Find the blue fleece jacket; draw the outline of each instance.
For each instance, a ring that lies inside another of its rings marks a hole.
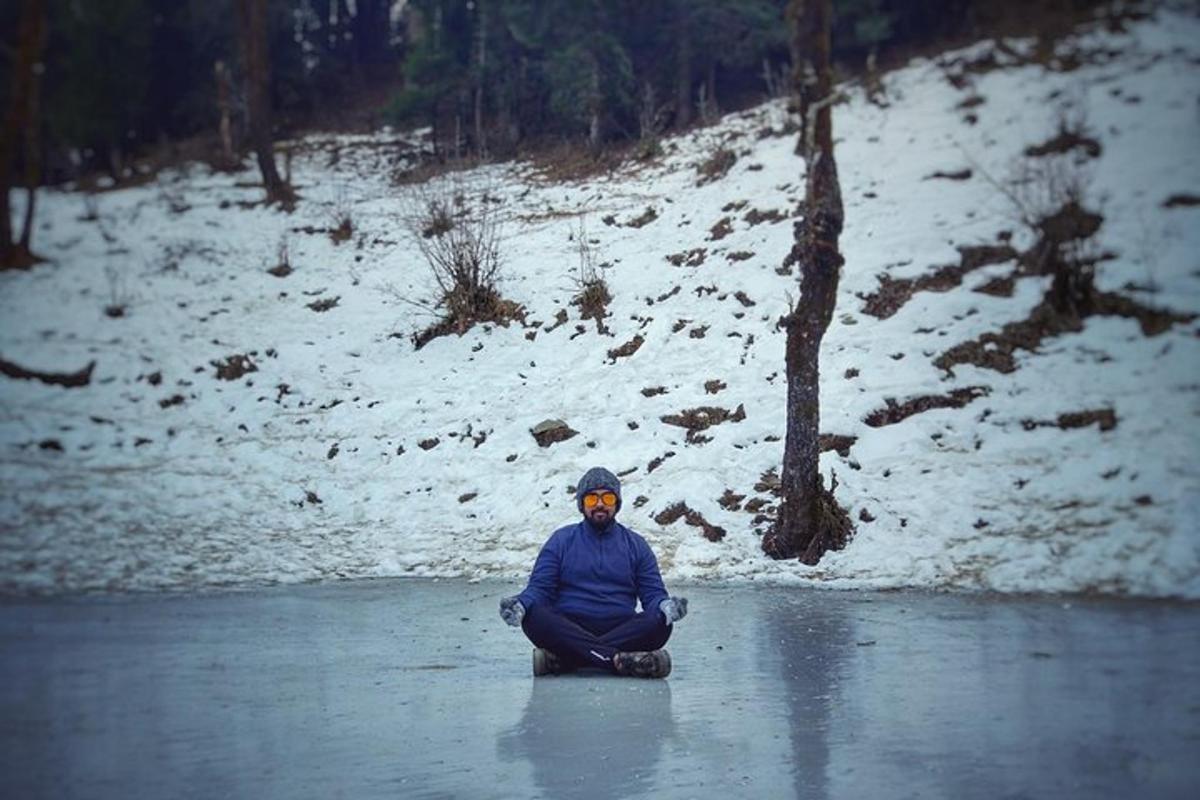
[[[540,603],[548,604],[560,613],[598,620],[613,620],[628,616],[635,611],[635,602],[640,600],[644,611],[659,614],[658,604],[668,597],[654,554],[643,537],[614,520],[601,530],[585,519],[554,532],[542,548],[536,560],[527,587],[518,597],[527,610]]]

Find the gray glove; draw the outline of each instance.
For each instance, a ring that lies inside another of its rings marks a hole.
[[[687,613],[688,601],[685,597],[676,598],[670,597],[660,602],[659,607],[669,625],[685,617]]]
[[[505,622],[510,626],[516,627],[521,625],[522,619],[526,612],[524,605],[520,602],[517,596],[503,598],[500,602],[500,615]]]

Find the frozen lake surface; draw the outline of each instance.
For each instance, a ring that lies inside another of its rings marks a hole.
[[[202,596],[149,595],[0,600],[0,767],[6,797],[347,797],[838,797],[1192,797],[1200,781],[1200,605],[899,593],[822,592],[759,586],[671,587],[691,599],[691,612],[669,644],[676,669],[665,682],[586,675],[531,678],[529,645],[496,616],[498,598],[521,588],[514,584],[408,580],[282,587]]]

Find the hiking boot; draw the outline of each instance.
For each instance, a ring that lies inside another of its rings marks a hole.
[[[534,648],[532,656],[533,676],[541,676],[549,674],[558,674],[565,671],[562,663],[558,657],[550,651],[540,648]]]
[[[617,674],[625,676],[651,678],[665,678],[671,673],[671,658],[667,650],[662,649],[646,652],[621,652],[616,654],[615,663]]]

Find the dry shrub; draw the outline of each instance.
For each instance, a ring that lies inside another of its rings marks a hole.
[[[497,203],[484,186],[470,187],[461,182],[440,181],[414,187],[404,201],[401,223],[415,241],[435,280],[438,295],[425,306],[440,310],[442,317],[438,322],[412,337],[418,350],[435,337],[452,333],[462,335],[476,323],[491,322],[506,325],[512,320],[524,320],[524,309],[520,305],[502,298],[498,288],[503,273],[500,253],[501,223],[495,207]]]
[[[571,303],[579,307],[582,319],[593,319],[596,323],[598,331],[602,333],[608,332],[602,321],[608,315],[607,308],[612,299],[603,276],[603,267],[597,263],[597,256],[594,247],[595,242],[589,238],[586,228],[586,218],[581,217],[577,225],[572,227],[571,236],[576,245],[578,257],[578,264],[574,279],[576,291]]]

